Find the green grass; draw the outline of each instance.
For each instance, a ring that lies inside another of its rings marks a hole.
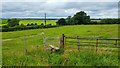
[[[45,36],[53,36],[51,37],[58,36],[62,36],[60,35],[64,34],[68,36],[73,36],[88,37],[93,37],[108,38],[112,38],[116,37],[117,39],[118,35],[118,25],[116,24],[112,24],[114,25],[78,25],[64,26],[53,28],[39,29],[26,30],[22,31],[7,32],[2,32],[2,39],[6,39],[19,37],[23,37],[25,33],[26,36],[37,35],[39,34],[40,36],[41,32],[43,32],[45,33]]]
[[[35,24],[36,22],[39,26],[42,22],[44,25],[44,20],[22,20],[18,23],[21,24],[27,25],[29,22],[29,24],[34,23]],[[58,20],[48,20],[47,19],[46,24],[49,24],[56,25],[56,21]]]
[[[3,19],[1,24],[7,24],[7,20],[5,19]]]
[[[0,18],[0,26],[5,25],[7,24],[7,20],[5,19],[1,20]]]
[[[101,22],[101,20],[90,20],[93,22]]]
[[[37,25],[41,25],[42,22],[44,25],[44,20],[20,20],[19,24],[21,25],[22,24],[27,25],[29,22],[29,24],[33,23],[33,24],[37,23]],[[46,24],[49,24],[56,25],[56,21],[58,20],[46,20]],[[2,26],[7,24],[7,20],[6,19],[4,20],[5,19],[1,20],[0,21],[1,21],[0,24],[1,26],[2,24]]]
[[[55,37],[60,36],[63,34],[65,34],[67,36],[75,36],[86,37],[111,38],[117,38],[118,36],[118,26],[117,24],[114,24],[110,25],[82,25],[64,26],[54,28],[38,29],[27,30],[10,32],[2,32],[2,42],[3,60],[3,66],[14,66],[12,65],[19,66],[52,66],[50,65],[57,66],[74,66],[72,65],[79,66],[118,66],[118,53],[116,52],[112,52],[112,50],[114,51],[118,51],[118,48],[104,47],[99,46],[99,48],[98,52],[95,52],[95,46],[81,46],[81,50],[79,53],[77,49],[76,42],[75,44],[71,42],[70,43],[66,43],[65,46],[64,53],[63,51],[59,52],[51,52],[47,50],[44,50],[43,45],[43,40],[41,34],[43,31],[46,37]],[[26,40],[26,47],[28,51],[26,55],[24,53],[24,40]],[[27,39],[24,39],[24,35],[25,37]],[[102,50],[102,51],[100,50],[101,48]],[[105,50],[106,48],[107,50],[107,51]],[[71,41],[73,41],[72,39]],[[69,45],[70,44],[72,45]]]
[[[104,53],[100,54],[99,52],[95,53],[97,52],[87,51],[89,50],[80,51],[80,52],[70,49],[72,50],[65,50],[63,54],[63,52],[53,52],[51,53],[50,51],[46,51],[42,49],[41,48],[41,47],[36,48],[30,47],[29,51],[25,54],[21,52],[18,51],[14,52],[11,53],[11,51],[3,53],[3,66],[7,65],[8,66],[12,66],[10,65],[17,66],[118,66],[118,54],[110,53]]]

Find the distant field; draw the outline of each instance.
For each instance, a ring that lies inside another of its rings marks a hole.
[[[21,24],[27,25],[29,22],[29,24],[34,23],[35,24],[36,22],[39,26],[42,22],[44,25],[44,20],[22,20],[18,23]],[[46,24],[49,24],[56,25],[56,21],[58,20],[46,20]]]
[[[29,22],[29,24],[33,23],[33,24],[37,23],[37,25],[40,25],[42,22],[44,25],[44,20],[20,20],[19,24],[21,25],[22,24],[27,25]],[[49,24],[56,25],[56,21],[58,20],[46,20],[46,24]],[[7,24],[7,20],[1,20],[0,25],[2,26]]]
[[[0,26],[5,25],[7,24],[7,20],[5,18],[4,20],[0,20]]]
[[[100,22],[102,20],[90,20],[93,22]]]
[[[0,24],[7,24],[7,20],[5,19],[1,21],[3,22],[1,23]]]

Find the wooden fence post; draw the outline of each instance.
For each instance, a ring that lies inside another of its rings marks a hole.
[[[78,42],[77,47],[78,45],[78,51],[80,51],[80,43],[79,36],[77,36]]]
[[[61,43],[61,48],[65,49],[64,48],[64,40],[65,36],[66,35],[62,34]]]
[[[96,53],[98,49],[97,50],[98,46],[98,39],[96,39]]]
[[[117,45],[117,39],[116,41],[116,47]]]
[[[41,34],[43,38],[43,42],[45,48],[46,45],[46,37],[44,36],[44,32],[41,33]]]

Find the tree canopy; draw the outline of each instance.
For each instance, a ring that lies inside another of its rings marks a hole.
[[[66,25],[66,20],[63,18],[59,19],[56,23],[58,25]]]
[[[12,27],[18,25],[19,25],[19,20],[15,18],[11,19],[8,19],[8,26]]]
[[[90,22],[90,16],[86,16],[88,15],[83,11],[79,11],[81,12],[77,12],[73,17],[73,20],[75,24],[86,24]]]
[[[79,24],[86,24],[90,23],[90,16],[86,16],[88,15],[83,11],[79,11],[81,12],[77,12],[73,17],[69,16],[66,18],[66,20],[62,18],[57,21],[59,22],[55,22],[59,25],[72,25],[76,24],[74,25]]]

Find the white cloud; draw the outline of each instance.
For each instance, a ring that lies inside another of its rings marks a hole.
[[[118,15],[118,9],[117,11],[118,7],[117,2],[62,2],[58,3],[52,2],[4,2],[2,5],[2,17],[43,17],[45,12],[46,14],[47,12],[47,17],[65,17],[74,15],[76,12],[80,11],[84,11],[93,18],[109,17],[116,17],[117,19]]]
[[[56,2],[119,2],[119,0],[2,0],[2,2],[45,2],[49,3]]]

